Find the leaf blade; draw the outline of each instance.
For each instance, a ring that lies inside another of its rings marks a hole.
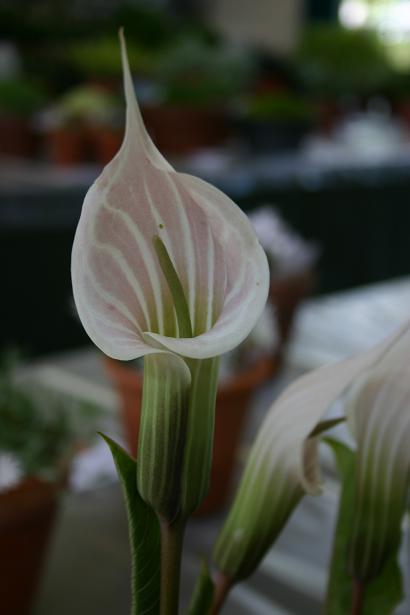
[[[136,462],[115,441],[100,433],[110,449],[122,484],[128,520],[132,563],[132,615],[138,615],[142,613],[146,615],[158,615],[159,611],[160,581],[160,531],[158,521],[153,511],[142,499],[137,491],[136,476]]]

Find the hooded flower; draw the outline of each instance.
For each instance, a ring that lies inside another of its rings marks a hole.
[[[266,257],[246,216],[230,199],[217,189],[196,177],[176,172],[157,150],[145,129],[135,96],[123,38],[121,36],[125,91],[127,107],[125,139],[117,155],[106,167],[86,195],[73,247],[72,258],[72,275],[74,296],[78,312],[84,327],[95,344],[111,357],[126,360],[164,350],[186,357],[200,359],[217,356],[233,348],[247,336],[261,313],[267,298],[269,275]],[[181,282],[188,306],[192,330],[192,338],[180,333],[173,300],[153,245],[156,236],[162,241]]]
[[[410,448],[408,444],[410,421],[408,362],[410,355],[410,323],[400,331],[372,349],[339,363],[325,366],[302,377],[289,387],[273,404],[253,445],[233,506],[217,542],[214,557],[219,570],[234,582],[251,574],[279,534],[296,505],[305,493],[318,493],[320,488],[320,475],[318,465],[316,428],[321,418],[334,400],[340,396],[352,382],[360,383],[360,389],[350,402],[349,419],[358,443],[359,467],[359,499],[356,538],[357,548],[353,546],[357,557],[365,543],[367,548],[362,554],[362,559],[369,564],[371,557],[382,554],[386,543],[389,524],[387,510],[391,506],[397,511],[396,520],[402,514],[405,491],[407,489],[410,463]],[[377,534],[379,547],[373,551],[370,545]],[[372,511],[374,526],[368,525],[369,507]],[[378,534],[381,525],[385,529]]]

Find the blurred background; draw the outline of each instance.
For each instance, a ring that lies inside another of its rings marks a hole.
[[[196,570],[197,553],[208,550],[220,518],[212,517],[225,507],[232,481],[269,403],[286,382],[308,369],[368,347],[408,317],[410,301],[409,260],[410,195],[410,0],[71,0],[2,0],[0,7],[0,260],[1,264],[0,395],[0,611],[10,615],[24,615],[31,604],[37,615],[68,615],[75,604],[78,614],[99,615],[129,612],[127,531],[118,486],[110,460],[92,435],[101,428],[136,452],[141,378],[140,365],[122,367],[101,357],[92,347],[75,313],[71,290],[70,261],[72,243],[86,190],[119,148],[123,137],[124,111],[118,30],[124,26],[135,87],[146,125],[157,146],[178,170],[198,175],[221,188],[249,214],[269,258],[271,270],[270,308],[251,339],[223,364],[219,397],[217,426],[212,491],[188,537],[187,578]],[[317,613],[321,607],[336,499],[336,494],[322,505],[308,503],[253,582],[238,590],[229,614]],[[60,493],[69,484],[40,592],[37,583]],[[23,366],[15,372],[15,349],[24,354]],[[318,549],[315,531],[321,531],[322,543]],[[42,511],[33,525],[32,510]],[[269,592],[275,588],[275,606]],[[22,580],[22,560],[27,574]]]
[[[137,93],[149,131],[162,152],[180,169],[192,172],[218,185],[247,211],[261,204],[271,204],[299,234],[321,245],[316,292],[323,293],[408,273],[407,231],[410,213],[408,199],[410,152],[410,2],[406,0],[289,0],[283,2],[232,0],[117,1],[101,2],[2,1],[0,14],[0,218],[3,310],[0,345],[17,343],[34,355],[84,344],[86,336],[72,313],[69,268],[71,243],[86,189],[122,143],[124,109],[117,30],[124,25]]]

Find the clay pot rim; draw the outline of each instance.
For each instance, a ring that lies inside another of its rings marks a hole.
[[[267,380],[275,375],[279,368],[281,363],[280,354],[266,354],[258,358],[254,363],[244,370],[238,372],[219,385],[218,394],[233,393],[238,393],[258,386],[262,384]],[[109,372],[124,387],[139,390],[142,388],[142,373],[130,367],[125,363],[119,360],[103,355],[103,358]]]
[[[63,485],[61,481],[49,481],[35,477],[27,477],[14,486],[4,490],[0,494],[0,531],[4,531],[4,527],[18,527],[20,523],[27,519],[31,519],[42,515],[44,510],[54,502],[56,503],[59,495],[63,489]]]

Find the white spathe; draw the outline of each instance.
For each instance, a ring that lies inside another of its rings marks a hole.
[[[278,464],[288,473],[288,478],[296,481],[307,491],[313,493],[317,491],[319,486],[316,481],[311,481],[306,471],[306,457],[304,453],[304,444],[310,433],[316,426],[332,403],[344,392],[351,383],[371,369],[383,370],[393,363],[410,357],[410,322],[405,325],[381,343],[369,350],[337,363],[324,366],[302,377],[289,387],[285,391],[273,404],[264,422],[252,450],[252,455],[259,464],[267,464],[273,468]],[[350,411],[349,424],[354,425],[354,415]]]
[[[226,195],[200,179],[176,172],[157,150],[146,131],[135,96],[123,37],[121,36],[124,81],[127,109],[125,137],[120,150],[89,190],[85,199],[73,246],[72,259],[72,275],[74,298],[82,324],[95,344],[109,356],[125,360],[164,350],[187,357],[201,359],[219,355],[233,348],[246,338],[261,314],[266,301],[269,283],[269,273],[266,257],[246,216]],[[164,243],[180,279],[187,299],[193,331],[193,338],[180,338],[172,299],[153,247],[154,236],[159,236]]]

